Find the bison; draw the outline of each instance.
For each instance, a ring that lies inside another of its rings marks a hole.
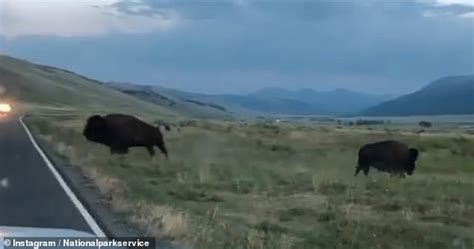
[[[86,139],[92,142],[99,143],[108,146],[111,154],[127,154],[130,147],[145,147],[152,158],[155,154],[154,146],[157,146],[167,159],[168,157],[168,152],[164,143],[162,134],[160,130],[160,126],[156,127],[146,123],[133,116],[122,114],[110,114],[105,116],[94,115],[89,117],[83,131],[83,134]]]
[[[417,149],[408,147],[404,144],[400,142],[392,140],[383,141],[365,145],[358,151],[358,164],[356,168],[355,175],[356,177],[360,170],[363,170],[364,174],[367,175],[371,166],[381,171],[389,172],[391,176],[397,174],[401,177],[405,178],[405,171],[408,175],[412,175],[415,168],[415,162],[417,159],[419,154]]]

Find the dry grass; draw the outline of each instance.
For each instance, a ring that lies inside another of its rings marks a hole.
[[[191,219],[187,213],[177,210],[170,206],[151,204],[144,201],[137,203],[131,203],[127,200],[128,192],[127,187],[124,182],[117,178],[106,176],[98,172],[96,168],[83,168],[83,174],[88,178],[93,180],[100,191],[108,200],[113,211],[123,213],[128,213],[130,216],[130,221],[145,229],[149,235],[156,236],[160,238],[175,241],[186,241],[191,224]]]
[[[178,211],[174,208],[169,206],[152,204],[142,202],[137,204],[135,214],[131,217],[132,221],[146,228],[147,231],[152,235],[158,235],[162,238],[174,241],[184,241],[189,238],[190,228],[192,221],[188,214],[182,211]]]

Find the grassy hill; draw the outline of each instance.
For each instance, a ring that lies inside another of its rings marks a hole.
[[[164,117],[177,117],[180,115],[172,108],[168,108],[143,101],[115,90],[111,89],[100,82],[65,70],[48,66],[40,65],[17,59],[0,54],[0,99],[6,100],[14,103],[14,109],[22,108],[22,111],[29,112],[54,110],[58,111],[63,110],[69,113],[99,113],[104,112],[106,108],[108,112],[117,112]]]
[[[464,76],[454,76],[441,78],[429,84],[425,87],[414,93],[402,96],[394,100],[388,101],[374,107],[370,108],[363,113],[363,115],[378,116],[400,116],[423,115],[463,114],[474,114],[474,75],[466,75]]]
[[[173,110],[186,116],[201,118],[231,118],[235,113],[222,106],[211,103],[196,100],[188,98],[181,98],[178,96],[161,90],[154,86],[149,86],[137,85],[126,83],[112,83],[110,82],[105,84],[112,88],[147,102],[173,109]]]

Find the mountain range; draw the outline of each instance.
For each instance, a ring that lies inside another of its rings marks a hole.
[[[411,94],[405,95],[389,101],[387,101],[361,112],[362,115],[373,116],[400,116],[423,115],[463,114],[474,114],[474,75],[463,75],[461,76],[456,76],[444,77],[430,83],[421,89]]]
[[[157,86],[148,86],[125,83],[105,83],[59,68],[31,63],[8,56],[0,55],[0,98],[7,101],[27,103],[29,107],[59,108],[80,112],[84,110],[100,111],[103,106],[108,106],[117,111],[128,111],[148,113],[157,113],[163,116],[183,116],[203,118],[231,118],[238,114],[308,114],[323,115],[348,114],[366,116],[396,116],[462,114],[474,114],[474,75],[451,76],[441,78],[430,83],[416,92],[391,99],[385,95],[372,95],[340,89],[329,91],[317,91],[310,89],[303,89],[294,91],[278,88],[265,88],[249,94],[208,94],[194,93]]]
[[[268,87],[249,94],[199,94],[156,86],[141,86],[132,84],[116,83],[109,83],[108,85],[123,91],[130,87],[140,92],[144,89],[186,102],[197,103],[204,105],[218,107],[222,109],[248,113],[308,115],[336,115],[389,116],[435,115],[454,114],[474,114],[474,74],[443,77],[428,84],[416,92],[394,98],[388,95],[374,95],[356,92],[343,89],[337,89],[329,91],[318,91],[311,89],[303,89],[292,91],[280,88]]]
[[[138,85],[127,83],[110,82],[108,85],[120,91],[138,96],[144,92],[152,92],[170,99],[178,99],[185,102],[201,104],[216,108],[241,112],[257,114],[276,114],[323,115],[349,113],[358,112],[389,99],[390,97],[386,95],[373,95],[361,93],[340,89],[329,91],[317,91],[310,89],[304,89],[293,91],[280,88],[265,88],[249,94],[206,94],[194,93],[173,89],[157,86]]]
[[[365,109],[390,99],[392,97],[388,95],[378,95],[368,94],[342,89],[338,89],[327,91],[318,91],[306,88],[294,91],[291,91],[279,88],[264,88],[260,90],[250,95],[250,96],[271,98],[290,99],[289,100],[301,101],[313,106],[317,106],[329,113],[335,114],[348,113],[354,113]]]

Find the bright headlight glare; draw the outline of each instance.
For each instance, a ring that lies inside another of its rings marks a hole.
[[[5,103],[1,103],[0,106],[0,112],[9,112],[11,111],[11,107],[10,105]]]

